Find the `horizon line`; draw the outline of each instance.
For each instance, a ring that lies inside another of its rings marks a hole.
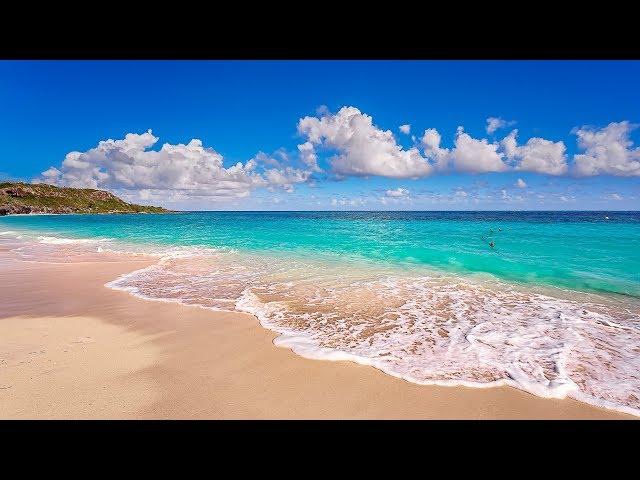
[[[248,213],[258,213],[263,212],[267,213],[308,212],[331,212],[376,213],[402,212],[413,213],[595,213],[599,212],[618,213],[640,213],[640,210],[171,210],[175,213],[237,213],[241,212]]]

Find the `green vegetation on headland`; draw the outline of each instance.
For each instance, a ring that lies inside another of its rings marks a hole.
[[[45,184],[31,184],[19,182],[5,182],[0,184],[0,215],[38,213],[167,213],[171,211],[160,207],[131,204],[124,201],[112,194],[104,190],[61,187]]]

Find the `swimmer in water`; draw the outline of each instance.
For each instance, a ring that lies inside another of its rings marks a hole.
[[[493,241],[492,240],[489,244],[490,247],[493,248],[494,248],[495,245]]]

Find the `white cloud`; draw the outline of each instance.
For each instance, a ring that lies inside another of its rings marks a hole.
[[[426,129],[419,145],[423,148],[424,157],[416,147],[405,149],[397,143],[392,131],[380,129],[373,124],[372,118],[354,107],[343,107],[334,115],[323,109],[321,117],[305,117],[298,122],[298,132],[306,137],[306,142],[299,147],[302,159],[309,158],[306,164],[314,171],[318,171],[315,149],[320,146],[338,151],[331,161],[333,171],[339,176],[380,176],[394,178],[420,178],[435,172],[455,171],[469,173],[503,172],[508,170],[525,171],[551,175],[563,175],[569,172],[565,144],[561,141],[556,142],[537,137],[529,138],[525,144],[518,146],[517,139],[518,130],[514,130],[499,143],[472,137],[459,126],[452,149],[441,147],[441,134],[434,128]],[[631,150],[632,143],[627,135],[634,126],[625,121],[597,131],[584,128],[577,131],[580,147],[586,150],[584,154],[575,156],[575,172],[580,175],[593,175],[604,173],[619,175],[640,175],[640,149]],[[498,117],[488,117],[486,130],[490,134],[515,123]],[[400,125],[400,132],[410,134],[410,125]]]
[[[279,186],[288,192],[293,192],[293,184],[300,183],[307,181],[311,173],[312,172],[291,168],[293,167],[287,167],[281,170],[277,169],[272,169],[264,171],[264,176],[270,187]]]
[[[449,149],[443,148],[440,146],[441,140],[441,136],[435,128],[426,129],[422,139],[422,143],[425,155],[434,162],[436,169],[441,170],[448,169],[451,158],[451,153]]]
[[[281,162],[273,156],[265,153],[266,152],[259,151],[253,158],[258,164],[262,164],[279,168],[281,167]]]
[[[632,149],[633,143],[629,137],[630,132],[638,126],[627,121],[617,123],[613,122],[600,130],[587,127],[583,127],[576,131],[579,149],[585,150],[583,154],[576,154],[574,158],[576,175],[587,176],[602,174],[607,174],[619,176],[640,176],[640,148]]]
[[[503,155],[497,151],[499,146],[497,143],[488,143],[486,139],[479,140],[473,138],[463,131],[462,127],[459,127],[456,138],[454,154],[454,168],[459,171],[466,172],[499,172],[507,170],[507,166],[503,161]]]
[[[607,199],[619,201],[624,199],[623,198],[620,194],[614,193],[612,193],[606,196]]]
[[[195,197],[205,197],[211,200],[223,200],[247,197],[253,189],[261,187],[278,186],[290,191],[293,185],[307,180],[311,172],[290,167],[265,169],[264,164],[279,165],[278,161],[261,152],[253,159],[224,168],[222,155],[211,148],[204,147],[200,140],[194,139],[187,144],[164,144],[159,151],[148,150],[159,141],[150,130],[143,134],[128,133],[122,140],[108,140],[99,142],[97,146],[84,152],[75,151],[68,153],[59,168],[52,167],[43,173],[39,180],[55,184],[76,187],[102,188],[124,193],[127,199],[145,199],[176,200]],[[256,171],[261,164],[263,172]]]
[[[399,197],[406,197],[410,194],[409,190],[402,188],[396,188],[398,189],[390,190],[386,190],[385,195],[385,196],[398,198]]]
[[[473,138],[465,132],[462,127],[458,127],[453,150],[440,147],[441,137],[437,130],[432,128],[425,131],[422,140],[425,155],[432,160],[437,170],[453,170],[470,173],[497,172],[505,171],[508,167],[504,162],[502,153],[498,152],[499,144],[495,143],[490,143],[485,139],[480,140]]]
[[[517,146],[517,139],[518,129],[513,131],[501,141],[501,146],[507,158],[515,163],[515,169],[518,170],[554,175],[562,175],[568,172],[565,150],[565,146],[562,141],[554,142],[538,137],[530,138],[527,143],[521,146]]]
[[[423,158],[417,148],[403,149],[396,141],[391,131],[379,129],[374,125],[370,116],[362,113],[355,107],[342,107],[338,113],[325,115],[321,118],[305,117],[298,122],[298,132],[306,137],[311,144],[337,150],[338,154],[332,158],[331,163],[334,172],[340,175],[367,176],[371,175],[398,178],[417,178],[431,174],[432,168],[427,159]]]
[[[300,160],[308,167],[313,171],[317,172],[322,171],[319,167],[317,163],[317,157],[314,146],[311,142],[306,142],[297,146],[300,154]]]
[[[514,130],[499,143],[473,138],[460,127],[457,132],[454,147],[450,149],[441,147],[441,136],[435,128],[427,129],[422,137],[425,159],[416,148],[405,150],[397,144],[391,132],[382,130],[373,125],[371,117],[352,107],[344,107],[335,115],[324,112],[323,118],[307,117],[299,121],[298,130],[307,136],[311,147],[322,144],[339,152],[332,162],[334,170],[340,175],[375,175],[398,178],[415,178],[429,175],[433,169],[440,171],[451,170],[470,173],[501,172],[510,169],[553,175],[563,175],[569,172],[565,144],[561,141],[555,142],[539,137],[529,138],[524,145],[517,145],[518,130]],[[579,175],[609,174],[623,176],[640,176],[640,148],[632,149],[633,143],[629,138],[629,132],[637,126],[625,121],[618,123],[612,123],[599,131],[587,127],[577,130],[578,146],[586,152],[575,156],[575,172]],[[486,131],[490,134],[514,123],[498,117],[488,117]],[[410,124],[400,126],[400,132],[410,134]]]
[[[492,134],[499,129],[515,124],[515,121],[506,121],[499,117],[490,117],[486,119],[487,124],[486,129],[487,134]]]
[[[519,188],[526,188],[527,186],[526,182],[523,179],[519,178],[516,183],[515,186],[517,186]]]

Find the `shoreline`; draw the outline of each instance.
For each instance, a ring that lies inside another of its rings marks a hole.
[[[0,418],[333,418],[478,419],[535,418],[630,419],[634,416],[592,406],[572,399],[547,399],[507,386],[480,388],[457,386],[417,385],[355,362],[311,360],[274,345],[275,332],[265,329],[253,315],[236,312],[219,312],[177,304],[145,300],[104,286],[119,276],[155,263],[148,259],[131,259],[116,255],[94,262],[65,264],[21,262],[10,252],[0,250],[0,373],[0,396]]]

